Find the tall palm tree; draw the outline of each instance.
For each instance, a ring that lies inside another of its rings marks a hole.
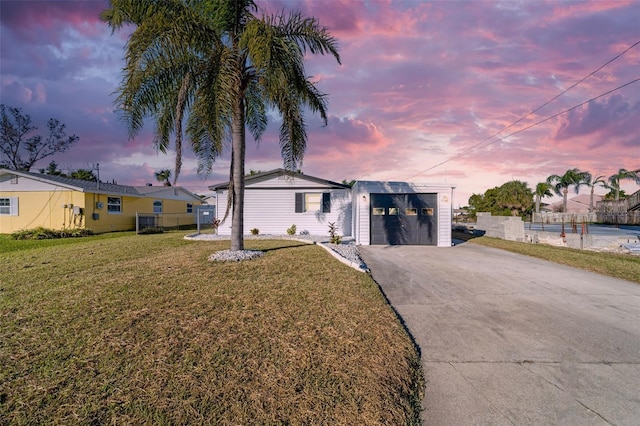
[[[165,186],[171,186],[170,178],[172,173],[170,169],[164,169],[154,173],[155,177],[158,182],[162,182]]]
[[[267,109],[279,111],[282,118],[279,137],[285,169],[295,171],[302,160],[307,140],[304,116],[305,109],[318,113],[326,124],[326,95],[321,93],[305,73],[304,58],[305,54],[331,54],[340,63],[336,39],[313,18],[304,18],[298,13],[254,16],[258,9],[253,0],[213,0],[206,2],[191,0],[111,0],[111,7],[102,12],[101,17],[114,31],[126,24],[136,25],[127,45],[126,64],[117,102],[121,105],[132,136],[141,129],[145,116],[156,120],[156,144],[160,150],[167,150],[170,134],[180,135],[182,118],[187,116],[186,135],[198,158],[198,171],[208,173],[226,145],[231,145],[231,160],[228,211],[232,211],[231,250],[242,250],[244,246],[243,233],[245,144],[245,129],[248,128],[255,140],[259,141],[267,125]],[[176,138],[176,175],[178,170],[181,147]]]
[[[539,182],[536,186],[534,194],[535,196],[535,212],[540,213],[541,198],[550,197],[553,195],[551,191],[552,185],[547,182]]]
[[[607,181],[604,175],[593,176],[589,173],[589,177],[585,183],[590,189],[590,204],[589,211],[592,212],[594,211],[594,193],[595,187],[599,185],[607,189]]]
[[[552,175],[547,178],[547,182],[552,186],[552,190],[558,195],[563,197],[563,205],[562,212],[566,214],[567,208],[567,196],[569,187],[573,186],[577,195],[578,195],[580,186],[585,184],[585,182],[590,178],[590,173],[582,171],[576,168],[568,170],[562,175]]]
[[[640,179],[639,170],[631,171],[621,168],[616,174],[612,175],[608,178],[608,184],[610,188],[615,194],[615,201],[619,201],[620,191],[620,180],[633,180],[636,184],[640,185]]]

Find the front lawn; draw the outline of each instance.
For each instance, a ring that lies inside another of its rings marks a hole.
[[[418,424],[423,380],[419,357],[407,334],[371,278],[340,263],[319,247],[291,241],[247,240],[247,248],[267,251],[261,259],[237,263],[212,263],[206,259],[212,252],[228,248],[228,242],[183,240],[184,231],[144,236],[124,234],[113,237],[78,239],[62,244],[0,241],[0,418],[10,424],[337,424]]]

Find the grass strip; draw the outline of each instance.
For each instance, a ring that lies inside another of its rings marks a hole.
[[[640,283],[640,256],[628,254],[608,253],[539,244],[516,242],[483,236],[476,238],[468,238],[468,241],[479,244],[558,263],[605,275],[634,282]]]
[[[228,242],[183,240],[184,232],[140,236],[123,234],[109,238],[73,239],[73,243],[36,245],[26,248],[10,243],[0,256],[0,417],[10,424],[330,424],[335,425],[418,424],[423,380],[420,360],[412,342],[371,278],[338,262],[319,247],[291,241],[247,240],[247,248],[267,251],[264,257],[247,262],[215,263],[206,259],[213,252],[228,248]]]

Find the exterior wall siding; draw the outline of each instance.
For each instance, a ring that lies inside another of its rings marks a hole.
[[[84,203],[81,193],[75,191],[63,190],[55,191],[38,191],[17,193],[0,191],[0,198],[9,197],[18,197],[18,216],[8,216],[4,215],[0,216],[0,233],[9,233],[19,230],[40,227],[55,229],[62,229],[71,227],[73,218],[72,209],[62,206],[72,204],[75,206],[83,207]]]
[[[308,189],[307,180],[298,183],[304,185],[305,189],[285,187],[281,189],[257,189],[253,185],[245,190],[244,225],[244,234],[250,234],[251,229],[257,228],[261,234],[285,235],[288,228],[295,224],[298,233],[305,231],[312,235],[328,235],[329,222],[335,222],[338,226],[338,231],[341,236],[351,236],[351,213],[350,208],[351,198],[349,189],[328,189],[321,186],[316,186],[317,189]],[[318,193],[329,192],[331,196],[331,212],[325,213],[318,211],[307,211],[300,213],[295,212],[295,192],[313,192]],[[216,212],[221,220],[226,210],[228,192],[226,190],[218,192]],[[231,211],[229,217],[218,229],[219,235],[231,235]],[[263,185],[271,188],[275,185]]]
[[[178,200],[170,200],[148,197],[143,198],[122,196],[122,213],[109,213],[107,209],[107,199],[108,195],[100,194],[86,194],[94,197],[96,201],[89,204],[93,206],[86,215],[87,227],[97,233],[131,230],[134,230],[136,225],[136,213],[153,215],[153,202],[156,200],[163,200],[163,226],[172,226],[173,224],[182,226],[195,225],[196,221],[195,210],[195,205],[201,205],[196,202],[192,203],[194,207],[193,213],[187,214],[186,206],[187,202]],[[103,202],[103,208],[99,209],[96,208],[97,202]],[[97,213],[99,217],[96,221],[93,218],[93,213]],[[174,219],[170,215],[175,215]]]

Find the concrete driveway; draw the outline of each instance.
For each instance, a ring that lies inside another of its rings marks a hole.
[[[427,382],[423,408],[423,424],[431,425],[640,425],[640,285],[470,243],[449,248],[414,246],[360,246],[361,255],[384,292],[405,323],[420,349]]]

